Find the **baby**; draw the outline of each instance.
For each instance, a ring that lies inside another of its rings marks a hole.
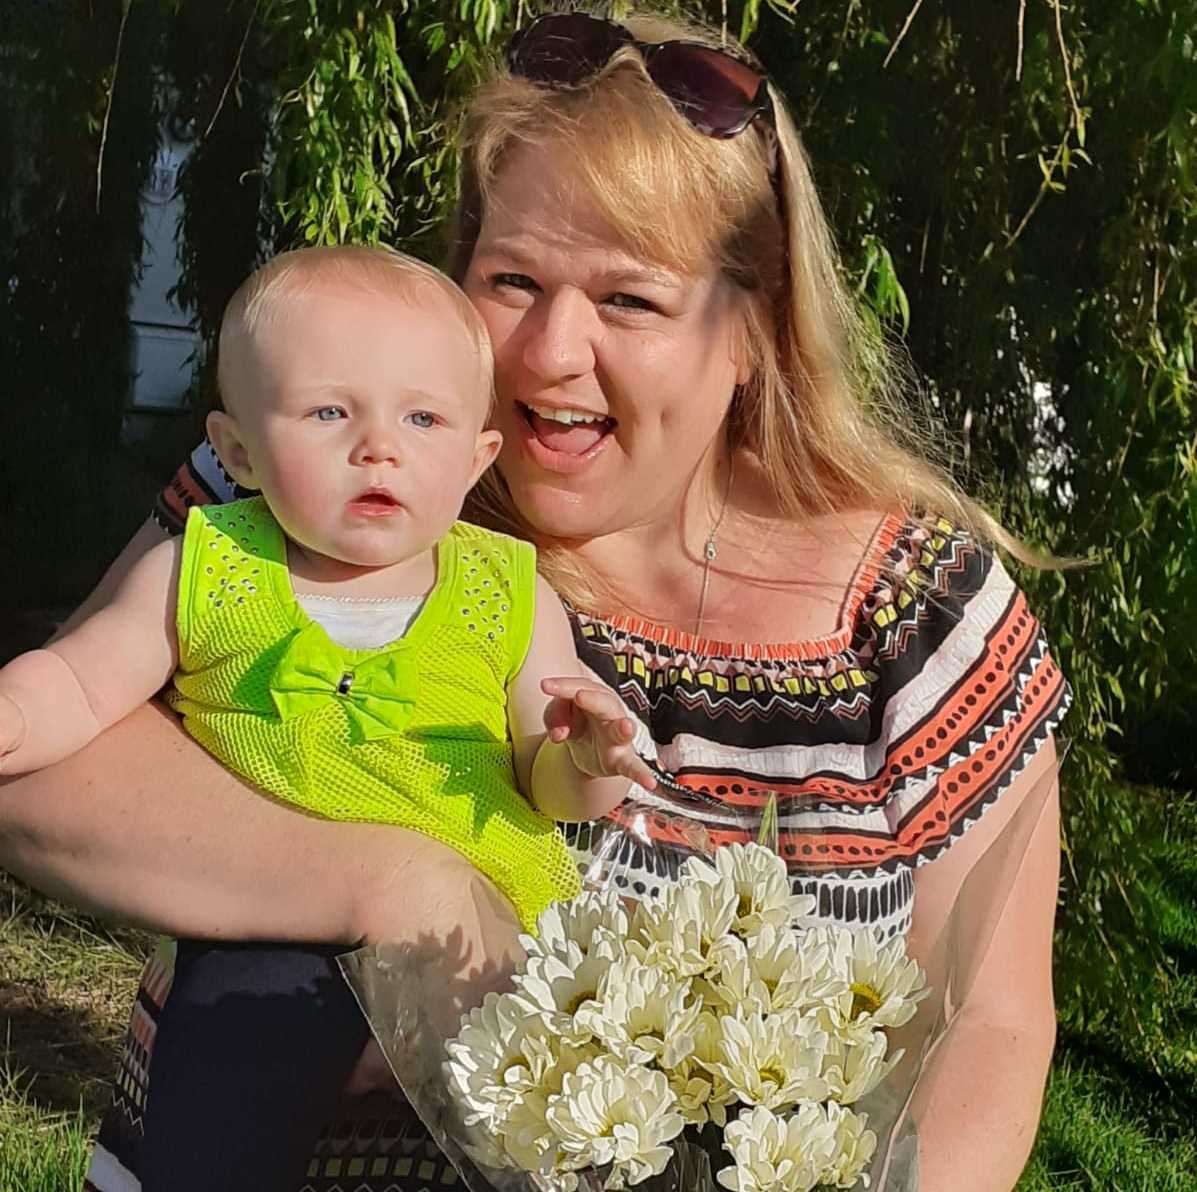
[[[170,698],[191,734],[225,764],[274,796],[330,819],[388,821],[451,844],[497,884],[528,927],[550,901],[576,893],[576,873],[552,820],[597,819],[624,798],[631,780],[653,787],[653,777],[630,745],[634,726],[609,688],[582,677],[561,601],[537,574],[531,545],[457,521],[467,492],[496,456],[502,436],[488,427],[493,367],[486,330],[464,296],[433,268],[386,248],[341,247],[283,253],[250,277],[228,304],[220,337],[219,381],[225,410],[209,415],[208,432],[226,469],[255,499],[191,509],[184,537],[153,548],[133,567],[109,605],[50,647],[21,656],[0,671],[0,770],[17,773],[47,765],[80,748],[174,678]]]
[[[208,432],[227,472],[255,498],[190,510],[184,537],[154,547],[133,566],[108,605],[49,647],[20,656],[0,671],[0,770],[17,773],[45,766],[73,752],[173,680],[169,697],[190,734],[224,764],[272,796],[328,818],[379,821],[411,829],[448,846],[443,882],[461,882],[462,856],[495,883],[527,929],[550,902],[578,891],[577,873],[553,820],[599,818],[624,798],[632,781],[651,789],[656,781],[631,747],[634,726],[614,692],[582,675],[561,601],[537,574],[531,545],[457,521],[466,494],[497,454],[502,436],[489,428],[493,363],[486,330],[462,293],[437,271],[391,250],[344,246],[284,253],[255,273],[230,300],[221,329],[219,379],[224,409],[208,417]]]

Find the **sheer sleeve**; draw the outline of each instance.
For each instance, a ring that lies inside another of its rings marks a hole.
[[[156,499],[152,514],[156,522],[171,535],[181,535],[187,518],[187,512],[192,506],[231,501],[251,494],[237,486],[222,466],[210,442],[205,438],[178,470]]]

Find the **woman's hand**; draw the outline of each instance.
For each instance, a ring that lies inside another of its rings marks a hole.
[[[545,711],[545,725],[550,741],[567,745],[574,766],[582,773],[597,778],[621,776],[650,791],[656,788],[657,779],[632,746],[636,728],[617,695],[602,683],[582,677],[545,678],[540,685],[544,693],[553,697]]]

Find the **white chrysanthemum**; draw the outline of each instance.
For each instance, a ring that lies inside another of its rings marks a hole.
[[[529,1001],[547,1012],[572,1018],[580,1008],[598,998],[600,986],[609,969],[622,955],[618,942],[606,932],[599,932],[591,941],[591,950],[585,953],[572,943],[565,944],[561,954],[528,956],[524,971],[513,978],[515,985]],[[557,1029],[565,1029],[560,1023]]]
[[[554,1135],[546,1120],[549,1098],[539,1091],[532,1091],[521,1096],[510,1105],[504,1115],[500,1134],[496,1136],[496,1142],[501,1145],[506,1164],[527,1172],[543,1171],[551,1165],[556,1144]]]
[[[552,903],[538,918],[536,936],[523,935],[519,938],[529,956],[555,955],[564,960],[569,958],[571,944],[586,954],[590,951],[597,935],[611,941],[621,941],[627,936],[629,925],[628,914],[618,893],[614,891],[597,892],[587,891],[568,901]]]
[[[739,1018],[724,1016],[720,1019],[719,1062],[709,1066],[712,1072],[726,1081],[738,1100],[750,1105],[763,1105],[771,1109],[783,1109],[802,1101],[818,1101],[826,1097],[826,1085],[821,1075],[823,1059],[830,1041],[813,1017],[802,1017],[794,1014],[762,1016],[758,1014],[747,1014]]]
[[[927,996],[924,973],[917,962],[907,957],[904,940],[900,935],[884,944],[872,929],[858,930],[833,930],[831,934],[834,959],[846,982],[846,988],[829,1003],[840,1023],[858,1033],[878,1028],[903,1026],[915,1015],[918,1002]]]
[[[715,850],[712,864],[705,859],[693,858],[682,866],[683,879],[689,876],[706,882],[717,881],[729,882],[736,894],[736,910],[731,930],[742,936],[752,936],[767,924],[779,929],[788,928],[814,912],[816,902],[812,896],[793,894],[785,861],[775,853],[760,845],[730,844]]]
[[[535,1089],[524,1092],[508,1106],[501,1120],[500,1139],[506,1157],[523,1171],[546,1173],[551,1171],[560,1154],[559,1141],[548,1121],[547,1112],[552,1099],[563,1091],[565,1080],[585,1064],[592,1064],[605,1055],[599,1047],[588,1044],[578,1048],[560,1039],[548,1039],[552,1063],[537,1065],[542,1077]],[[525,1047],[543,1045],[544,1040],[526,1042]]]
[[[829,1098],[842,1104],[851,1104],[865,1096],[880,1084],[902,1056],[901,1050],[887,1060],[888,1040],[883,1031],[874,1031],[866,1038],[858,1040],[833,1037],[823,1064],[822,1075],[827,1084]]]
[[[722,1034],[716,1014],[704,1011],[699,1016],[693,1028],[693,1049],[688,1057],[665,1073],[677,1102],[677,1108],[687,1123],[700,1127],[710,1121],[721,1127],[726,1123],[728,1107],[736,1102],[736,1095],[724,1079],[712,1069],[722,1061],[719,1048]]]
[[[702,993],[709,1004],[717,1000],[731,1009],[740,1008],[765,1014],[792,1011],[804,1012],[825,1003],[847,987],[840,972],[834,964],[829,939],[825,933],[800,933],[766,924],[754,935],[744,940],[728,936],[712,949],[713,970]]]
[[[453,1095],[461,1107],[467,1124],[483,1123],[497,1128],[504,1115],[521,1095],[536,1088],[553,1062],[552,1030],[545,1015],[519,995],[489,993],[481,1006],[470,1011],[458,1036],[447,1044],[448,1059],[445,1065]]]
[[[700,1002],[690,997],[689,983],[671,973],[629,956],[609,968],[601,983],[599,1000],[587,1003],[579,1009],[575,1020],[579,1029],[593,1035],[612,1052],[632,1064],[656,1063],[666,1070],[674,1068],[689,1056],[694,1047],[694,1031],[701,1008]]]
[[[791,1115],[779,1116],[761,1106],[743,1113],[725,1128],[724,1143],[735,1162],[735,1167],[721,1169],[717,1175],[718,1183],[734,1192],[810,1192],[819,1185],[837,1158],[836,1130],[822,1106],[808,1103],[801,1106]]]
[[[663,1073],[642,1066],[623,1066],[615,1057],[605,1056],[565,1076],[562,1092],[550,1099],[546,1117],[560,1148],[554,1171],[563,1172],[612,1165],[607,1187],[634,1185],[664,1170],[672,1153],[669,1144],[685,1127]]]
[[[871,1178],[863,1173],[875,1153],[877,1141],[875,1133],[867,1128],[867,1115],[857,1114],[832,1102],[826,1108],[828,1119],[835,1132],[835,1156],[820,1175],[820,1184],[839,1189],[851,1189],[859,1186],[868,1187]]]
[[[561,1091],[565,1076],[604,1054],[599,1047],[589,1044],[579,1047],[552,1033],[542,1035],[526,1034],[520,1048],[527,1066],[513,1065],[508,1071],[510,1085],[495,1097],[495,1111],[489,1119],[474,1118],[475,1125],[481,1120],[481,1129],[472,1134],[470,1149],[475,1161],[493,1167],[514,1165],[525,1171],[546,1171],[551,1165],[557,1144],[545,1118],[549,1098]]]
[[[741,1010],[747,1013],[768,1013],[770,1008],[769,992],[762,983],[755,980],[750,963],[746,942],[735,935],[727,935],[712,946],[709,953],[709,965],[706,975],[695,979],[693,984],[705,1007],[719,1014]]]
[[[735,891],[729,883],[691,881],[678,882],[658,898],[641,903],[634,916],[626,946],[627,952],[647,964],[664,969],[682,977],[691,977],[705,972],[710,966],[709,955],[713,946],[727,934],[734,919],[736,903]]]

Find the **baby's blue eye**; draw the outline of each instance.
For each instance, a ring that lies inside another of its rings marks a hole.
[[[320,408],[314,412],[317,419],[321,421],[327,422],[341,419],[347,416],[343,408],[334,406]]]
[[[417,411],[412,413],[409,417],[413,424],[422,429],[431,429],[436,423],[435,416],[425,411]]]

